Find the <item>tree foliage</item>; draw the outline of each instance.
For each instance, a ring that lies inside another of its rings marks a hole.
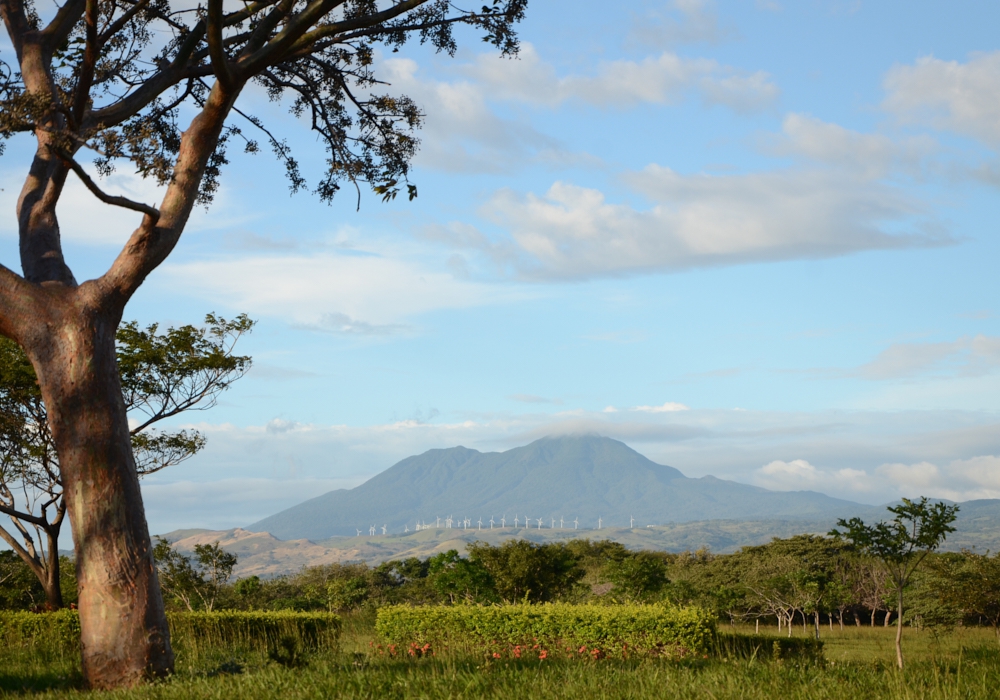
[[[256,0],[226,13],[220,0],[196,7],[167,0],[70,0],[46,28],[29,6],[7,16],[8,27],[26,33],[41,31],[51,60],[49,90],[39,90],[16,64],[0,63],[0,137],[45,130],[60,158],[103,200],[156,216],[155,208],[102,193],[76,160],[81,149],[91,151],[98,174],[107,176],[124,163],[163,186],[171,181],[182,144],[182,120],[189,109],[204,109],[214,85],[237,95],[247,83],[256,83],[272,102],[282,103],[293,116],[303,119],[326,149],[326,168],[311,187],[286,141],[251,112],[231,106],[236,120],[222,128],[206,164],[197,195],[199,203],[209,204],[218,190],[221,168],[228,162],[228,148],[238,139],[247,153],[259,152],[262,141],[283,165],[292,192],[309,187],[323,200],[331,200],[344,184],[367,184],[384,199],[395,198],[419,143],[415,134],[424,116],[411,98],[383,91],[387,84],[376,75],[378,47],[394,52],[413,38],[451,56],[458,49],[454,29],[462,24],[479,29],[483,40],[505,55],[517,54],[519,46],[513,26],[523,18],[527,0],[493,0],[478,10],[462,10],[446,0]],[[15,51],[23,58],[25,38],[14,36]],[[416,197],[416,187],[407,182],[407,196]]]

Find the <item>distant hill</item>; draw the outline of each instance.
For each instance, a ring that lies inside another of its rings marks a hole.
[[[463,551],[470,542],[481,539],[494,545],[515,537],[540,542],[564,541],[577,537],[617,540],[629,548],[677,552],[705,548],[717,553],[729,553],[745,546],[764,544],[775,537],[787,538],[799,534],[826,534],[835,524],[835,518],[821,520],[721,520],[690,522],[651,527],[590,529],[508,528],[491,530],[444,528],[384,536],[340,537],[314,542],[302,539],[287,541],[280,540],[267,533],[250,532],[241,528],[225,531],[191,530],[176,531],[165,535],[180,551],[191,552],[195,545],[219,541],[223,548],[238,555],[237,576],[259,575],[265,577],[292,573],[304,567],[338,562],[363,561],[372,564],[414,556],[424,558],[449,549]],[[1000,499],[962,502],[955,532],[949,535],[943,547],[944,551],[957,551],[964,548],[996,552],[1000,547]],[[888,515],[884,509],[879,509],[876,519]]]
[[[545,528],[562,518],[567,529],[577,517],[584,528],[595,528],[600,516],[605,527],[628,526],[633,515],[638,526],[711,520],[793,520],[833,522],[837,517],[878,517],[884,510],[808,491],[778,492],[713,477],[689,478],[673,467],[658,465],[617,440],[596,436],[545,437],[526,446],[499,453],[484,453],[462,447],[431,450],[400,462],[356,488],[331,491],[248,526],[245,530],[269,533],[282,540],[307,539],[315,541],[368,532],[371,525],[386,525],[389,533],[402,533],[407,526],[412,531],[418,521],[434,524],[437,518],[471,519],[475,523],[506,515],[508,527],[517,518],[543,519]]]

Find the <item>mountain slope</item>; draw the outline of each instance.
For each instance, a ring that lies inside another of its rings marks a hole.
[[[332,491],[247,526],[248,531],[267,532],[281,539],[323,539],[335,536],[354,536],[359,529],[367,536],[369,525],[387,526],[390,533],[413,529],[417,520],[433,524],[438,517],[471,518],[473,522],[506,516],[509,526],[516,515],[522,524],[525,516],[544,519],[544,528],[564,517],[567,528],[578,517],[582,527],[595,527],[600,516],[605,526],[627,526],[632,515],[638,525],[718,519],[819,519],[871,514],[872,508],[812,492],[777,492],[712,477],[688,478],[676,469],[654,463],[617,440],[593,436],[546,438],[502,453],[483,453],[462,447],[433,450],[405,459],[354,489]]]

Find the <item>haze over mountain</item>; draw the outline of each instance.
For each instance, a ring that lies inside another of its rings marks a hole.
[[[617,440],[595,436],[546,437],[525,446],[498,453],[484,453],[462,447],[432,450],[407,458],[353,489],[338,489],[309,500],[246,527],[251,532],[268,532],[279,538],[320,540],[337,536],[355,536],[359,529],[366,534],[371,525],[386,525],[389,533],[398,533],[420,521],[431,524],[449,517],[498,522],[503,515],[512,526],[514,517],[543,519],[543,528],[549,528],[552,518],[565,520],[566,528],[578,517],[581,529],[595,529],[600,516],[605,527],[628,527],[630,515],[638,526],[706,520],[820,520],[858,515],[880,517],[884,510],[808,491],[778,492],[713,477],[689,478],[673,467],[656,464]]]

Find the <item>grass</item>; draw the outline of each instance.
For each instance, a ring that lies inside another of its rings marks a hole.
[[[739,659],[702,658],[680,662],[650,659],[622,661],[490,661],[470,656],[412,660],[386,659],[368,655],[375,616],[363,613],[345,618],[340,651],[313,653],[306,668],[292,669],[281,666],[259,651],[234,648],[202,648],[195,654],[179,654],[177,672],[171,679],[127,691],[100,694],[83,691],[77,655],[57,650],[15,647],[0,650],[0,694],[13,697],[56,698],[91,696],[137,699],[241,698],[293,700],[299,698],[529,698],[533,700],[552,698],[623,699],[664,698],[857,700],[870,697],[913,700],[996,698],[1000,682],[1000,646],[990,629],[960,629],[944,636],[906,628],[904,642],[909,667],[901,674],[894,669],[893,629],[848,628],[843,631],[822,629],[827,661],[824,665]],[[762,636],[777,636],[774,627],[760,630]],[[753,627],[737,627],[736,632],[753,634]],[[804,636],[801,626],[793,634]]]

